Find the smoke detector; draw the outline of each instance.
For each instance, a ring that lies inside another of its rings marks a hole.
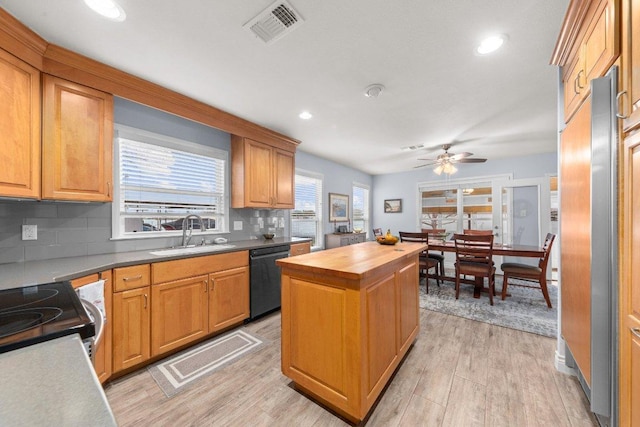
[[[283,37],[292,31],[304,22],[299,13],[295,11],[291,5],[285,1],[276,1],[258,15],[245,24],[243,28],[250,30],[253,34],[267,44],[270,44]]]
[[[364,91],[364,95],[369,98],[376,98],[383,92],[385,88],[383,85],[379,84],[373,84],[367,87],[366,87]]]

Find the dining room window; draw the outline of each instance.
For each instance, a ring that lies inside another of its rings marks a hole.
[[[471,179],[451,180],[444,183],[420,183],[418,187],[420,204],[420,209],[418,222],[421,229],[445,229],[449,235],[461,232],[466,229],[489,230],[494,229],[494,214],[495,182],[510,178],[510,176],[499,176],[479,177]]]
[[[296,170],[295,179],[295,200],[294,209],[290,212],[291,232],[291,237],[311,238],[311,249],[322,249],[323,242],[322,225],[322,197],[323,175],[301,170]]]
[[[113,238],[126,238],[166,236],[182,234],[183,220],[189,214],[199,214],[208,233],[228,232],[228,201],[226,175],[228,153],[222,150],[137,129],[116,125],[114,173]],[[189,226],[195,228],[202,226],[195,219]]]
[[[369,195],[370,191],[369,186],[363,184],[355,183],[354,182],[352,192],[352,207],[353,217],[352,221],[353,223],[352,227],[353,231],[361,230],[365,232],[367,237],[369,236],[370,221],[369,206]]]

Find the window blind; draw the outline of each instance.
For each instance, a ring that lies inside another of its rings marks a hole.
[[[157,217],[168,216],[172,217],[195,213],[206,215],[220,214],[224,212],[225,161],[217,158],[119,137],[120,173],[120,213],[129,216],[143,216],[151,214]]]
[[[322,178],[307,175],[295,174],[295,203],[294,208],[291,212],[291,233],[292,237],[301,237],[312,238],[312,247],[321,247],[322,243],[322,229],[321,225],[322,213]]]

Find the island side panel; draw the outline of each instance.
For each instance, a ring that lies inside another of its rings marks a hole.
[[[415,260],[401,268],[396,276],[397,281],[396,285],[399,290],[398,294],[399,300],[399,327],[398,336],[399,338],[398,349],[399,354],[404,354],[408,349],[416,338],[419,327],[419,269],[418,264]]]
[[[383,277],[376,283],[364,289],[366,321],[365,334],[367,338],[365,354],[367,358],[366,382],[365,387],[368,401],[372,403],[381,391],[397,365],[396,360],[398,356],[397,339],[397,302],[396,273]]]
[[[361,412],[360,384],[361,356],[361,342],[360,338],[361,322],[360,303],[361,293],[352,289],[329,286],[315,281],[309,277],[303,277],[283,271],[282,282],[282,372],[305,391],[313,394],[325,403],[351,419],[350,414]]]

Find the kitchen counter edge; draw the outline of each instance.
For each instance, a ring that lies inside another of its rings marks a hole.
[[[289,245],[297,243],[310,242],[310,238],[297,238],[281,237],[268,240],[257,239],[237,241],[231,241],[227,243],[235,246],[231,248],[193,254],[165,255],[153,255],[149,252],[161,250],[163,248],[136,251],[82,256],[74,257],[0,264],[0,290],[14,288],[30,286],[58,281],[70,280],[118,267],[188,258],[211,255],[284,245]]]

